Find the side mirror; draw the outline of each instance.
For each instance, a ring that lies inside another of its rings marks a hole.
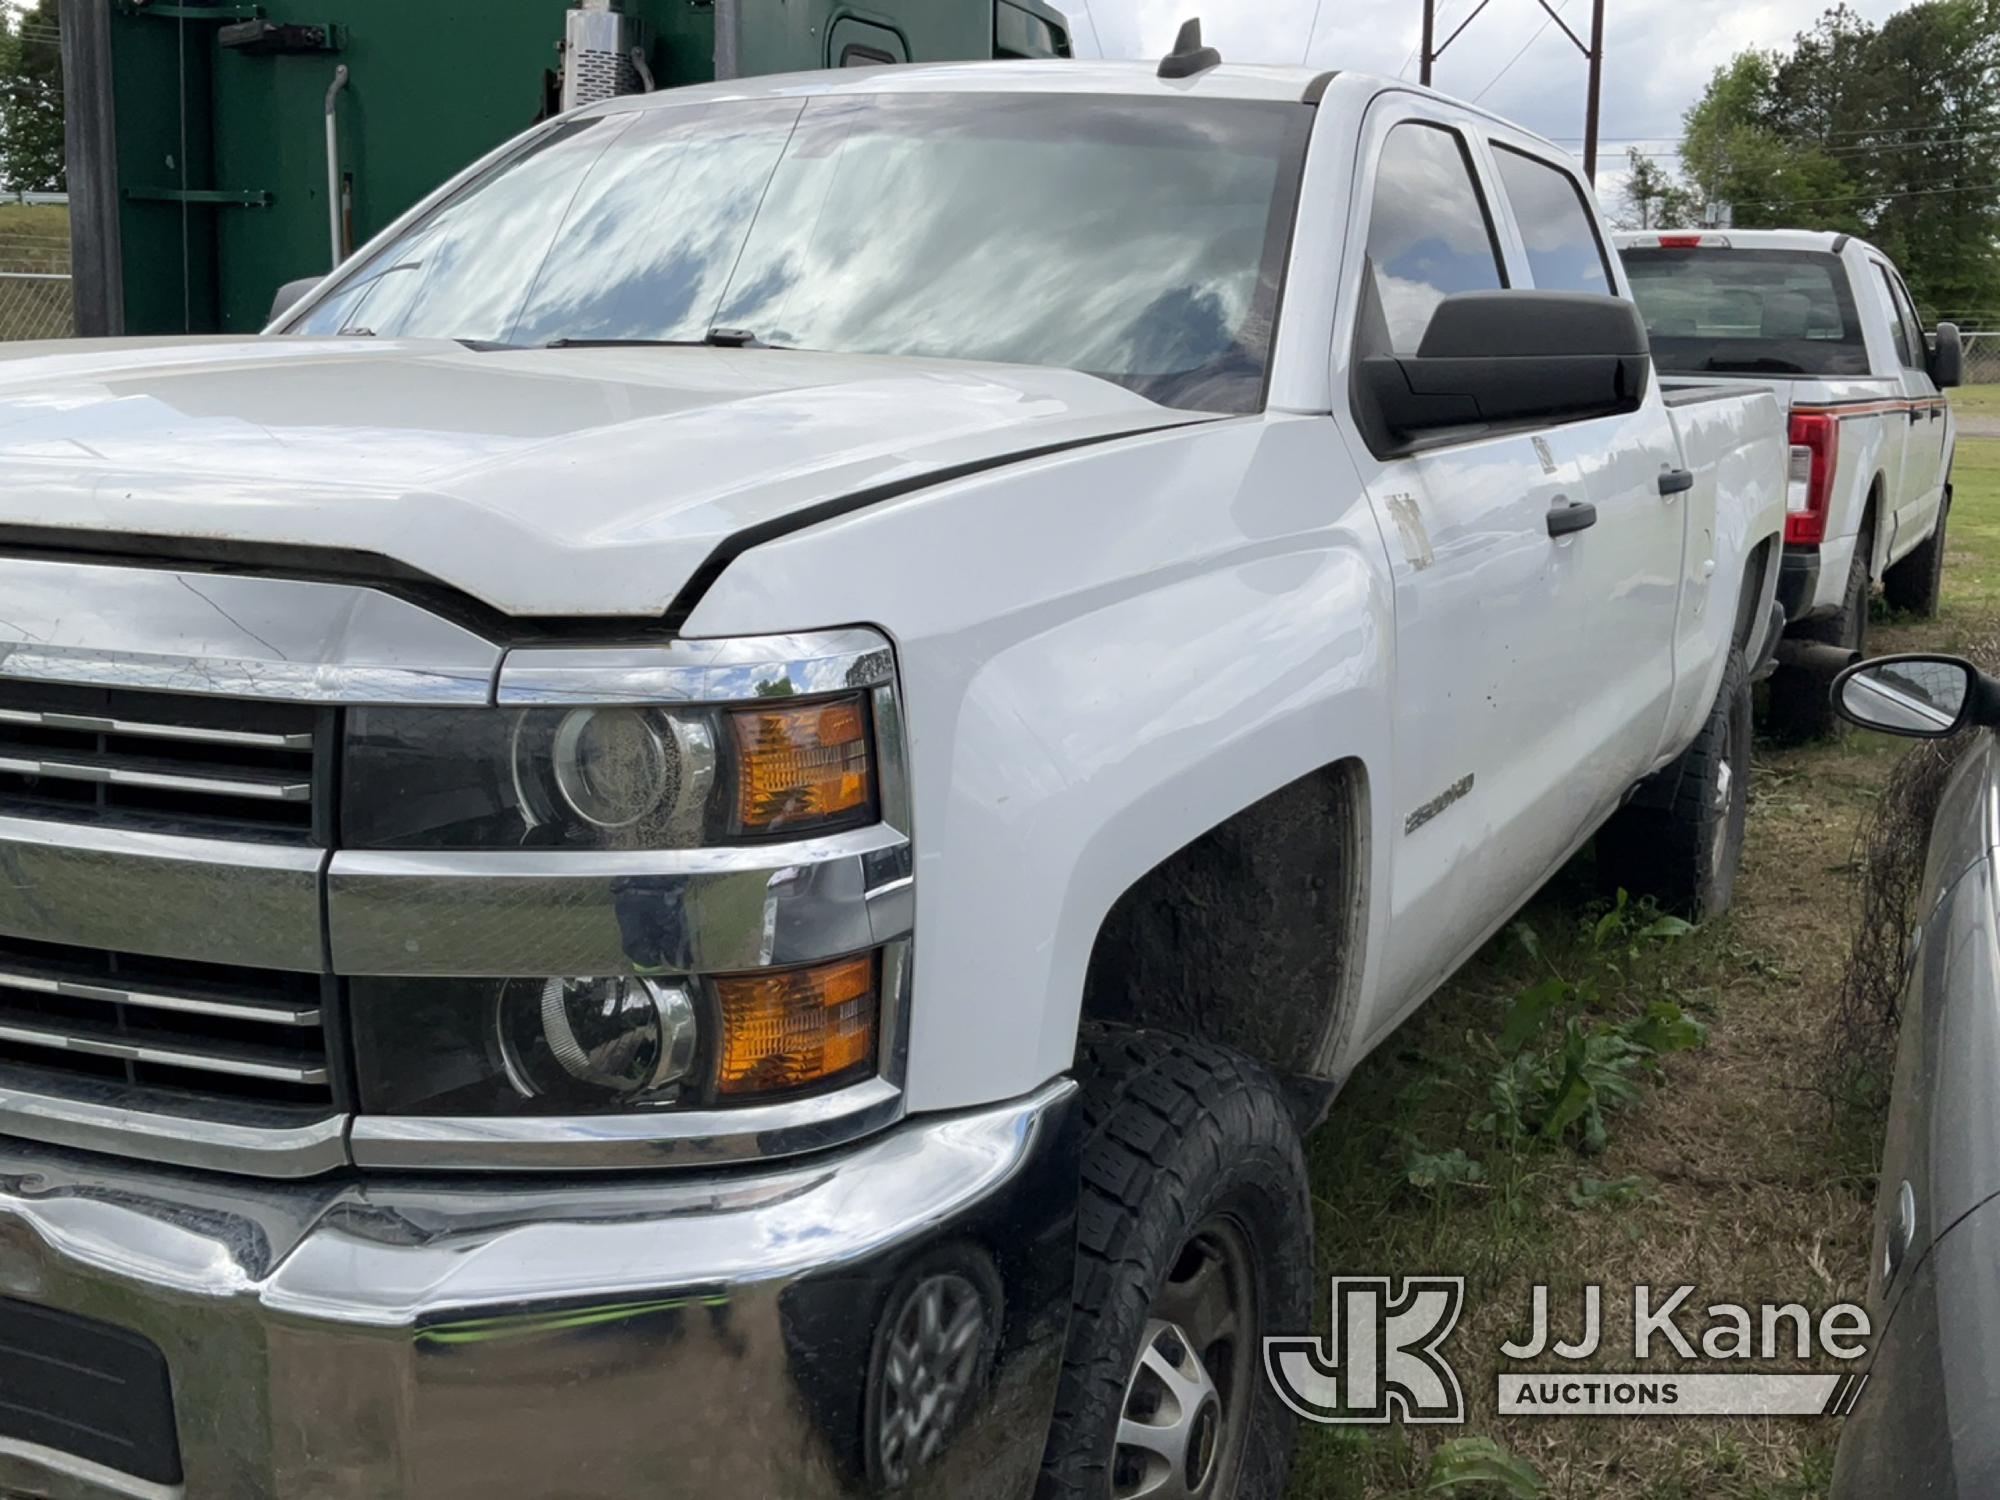
[[[1442,429],[1560,422],[1630,412],[1642,403],[1650,373],[1650,349],[1637,306],[1621,298],[1596,294],[1512,290],[1455,294],[1438,303],[1416,354],[1365,357],[1359,371],[1360,392],[1374,424],[1394,446]]]
[[[1985,724],[2000,722],[2000,686],[1967,660],[1943,655],[1907,654],[1860,661],[1838,674],[1831,687],[1833,706],[1841,716],[1860,726],[1882,732],[1918,738],[1945,738],[1970,723]]]
[[[275,296],[267,320],[267,325],[276,322],[297,305],[325,278],[321,276],[310,276],[286,283],[280,287]]]
[[[1963,348],[1959,328],[1952,322],[1940,322],[1936,328],[1927,360],[1929,372],[1935,384],[1941,389],[1953,388],[1963,384]]]

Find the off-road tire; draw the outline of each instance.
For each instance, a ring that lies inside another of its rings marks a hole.
[[[1769,683],[1764,727],[1775,737],[1789,744],[1834,738],[1843,724],[1833,710],[1830,697],[1832,673],[1824,668],[1780,664]],[[1786,630],[1787,638],[1832,645],[1854,653],[1865,653],[1871,589],[1869,563],[1872,556],[1872,532],[1864,531],[1857,541],[1841,606],[1832,616],[1801,623]]]
[[[1153,1030],[1086,1025],[1079,1048],[1077,1075],[1083,1087],[1085,1129],[1074,1302],[1038,1500],[1103,1500],[1110,1492],[1115,1435],[1153,1302],[1198,1227],[1220,1212],[1234,1219],[1249,1247],[1257,1291],[1254,1378],[1250,1383],[1247,1439],[1233,1491],[1218,1488],[1215,1500],[1275,1500],[1284,1490],[1296,1423],[1262,1374],[1262,1338],[1307,1330],[1312,1316],[1312,1219],[1302,1143],[1279,1086],[1259,1065],[1225,1048]]]
[[[1729,907],[1744,840],[1751,759],[1752,703],[1747,667],[1740,651],[1732,651],[1714,704],[1696,740],[1673,763],[1649,779],[1598,835],[1596,850],[1600,880],[1606,889],[1622,888],[1635,896],[1651,895],[1666,909],[1698,919],[1716,916]]]
[[[1940,601],[1951,491],[1948,484],[1931,534],[1905,557],[1885,570],[1882,581],[1886,601],[1892,608],[1926,619],[1936,617]]]

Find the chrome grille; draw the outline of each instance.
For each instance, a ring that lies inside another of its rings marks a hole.
[[[112,1081],[173,1094],[195,1112],[211,1101],[251,1101],[330,1111],[336,1098],[322,1010],[320,976],[182,962],[0,937],[0,1063],[28,1067],[47,1075]]]
[[[315,837],[315,765],[327,731],[326,712],[302,705],[220,700],[0,680],[0,809],[66,819],[123,819],[239,837],[254,831],[303,840]]]

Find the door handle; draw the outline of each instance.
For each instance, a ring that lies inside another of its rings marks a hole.
[[[1547,530],[1550,538],[1559,538],[1595,526],[1597,519],[1597,511],[1595,505],[1585,502],[1560,502],[1550,508],[1547,517]]]
[[[1665,498],[1691,489],[1696,481],[1692,471],[1681,469],[1669,469],[1661,473],[1658,482],[1659,493]]]
[[[1911,408],[1908,413],[1908,419],[1911,424],[1921,421],[1927,420],[1926,409]]]
[[[1944,410],[1943,405],[1934,405],[1930,410],[1930,419],[1935,420],[1943,416]]]

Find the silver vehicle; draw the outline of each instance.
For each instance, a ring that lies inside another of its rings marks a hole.
[[[1984,1497],[2000,1493],[2000,1349],[1993,1336],[2000,1323],[2000,753],[2000,683],[1957,657],[1919,655],[1879,658],[1848,668],[1835,681],[1833,702],[1843,717],[1878,731],[1920,738],[1975,734],[1942,790],[1915,912],[1917,928],[1901,1009],[1900,1035],[1874,1233],[1869,1306],[1876,1339],[1869,1383],[1842,1433],[1832,1494],[1839,1500],[1870,1500],[1893,1496]]]

